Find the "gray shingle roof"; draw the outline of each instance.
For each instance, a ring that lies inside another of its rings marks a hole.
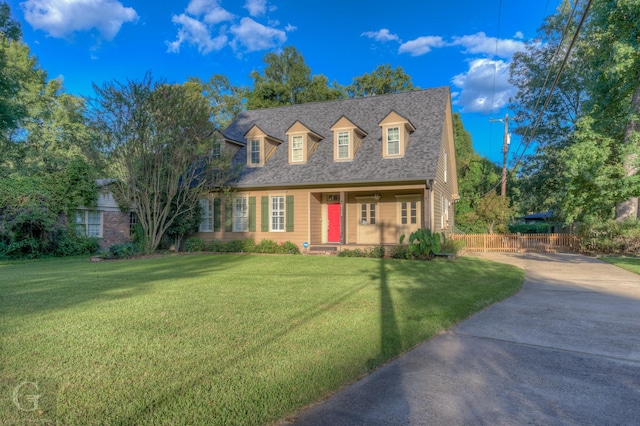
[[[323,102],[319,102],[242,112],[223,133],[228,138],[242,142],[246,133],[253,125],[257,125],[268,135],[285,141],[266,162],[263,167],[244,167],[238,182],[237,187],[258,187],[371,183],[425,180],[435,178],[447,105],[450,94],[448,87],[369,97]],[[405,158],[382,158],[382,132],[379,124],[392,110],[407,118],[417,129],[410,135]],[[333,132],[329,129],[343,115],[367,133],[352,162],[333,162]],[[297,119],[323,137],[316,151],[309,156],[307,164],[288,164],[288,139],[285,133]],[[246,165],[247,148],[242,148],[233,160]]]

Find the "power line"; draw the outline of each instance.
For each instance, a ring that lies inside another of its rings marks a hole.
[[[522,142],[526,140],[523,151],[520,155],[512,169],[511,172],[515,171],[519,165],[529,145],[532,141],[534,137],[541,120],[548,105],[562,73],[567,63],[573,48],[577,40],[578,36],[587,16],[593,0],[589,0],[574,34],[552,85],[548,92],[547,97],[538,116],[534,126],[531,131],[524,135],[520,144],[522,147]],[[557,53],[560,49],[564,40],[564,36],[571,22],[575,10],[579,1],[576,1],[566,27],[558,47]],[[485,196],[498,188],[502,183],[502,179],[498,183],[485,194]],[[544,86],[540,92],[539,97],[534,108],[534,114],[544,91]],[[550,77],[550,70],[547,76]]]

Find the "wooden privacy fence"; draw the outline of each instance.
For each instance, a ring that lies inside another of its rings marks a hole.
[[[466,244],[465,249],[471,251],[481,251],[488,252],[492,251],[501,252],[546,252],[550,253],[561,252],[579,252],[579,236],[568,234],[452,234],[451,237],[454,241],[464,241]]]

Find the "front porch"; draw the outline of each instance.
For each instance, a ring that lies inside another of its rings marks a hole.
[[[381,245],[398,246],[401,235],[408,235],[421,227],[432,229],[430,191],[424,186],[406,185],[389,188],[355,188],[349,191],[321,192],[310,192],[309,215],[309,243],[308,252],[332,253],[344,248],[352,249],[373,247]]]

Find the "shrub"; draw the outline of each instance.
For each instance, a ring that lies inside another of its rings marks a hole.
[[[108,258],[115,259],[121,259],[133,257],[139,253],[138,247],[135,243],[129,242],[127,243],[117,244],[110,246],[107,255]]]
[[[579,233],[582,238],[582,245],[581,250],[585,251],[601,253],[617,253],[638,254],[640,251],[640,221],[634,218],[620,222],[613,220],[595,223],[583,226]]]
[[[376,258],[384,258],[386,254],[386,252],[384,246],[380,245],[379,246],[373,247],[367,250],[367,254],[366,252],[367,257]]]
[[[441,247],[441,251],[445,253],[450,253],[457,254],[461,252],[466,246],[466,242],[461,240],[455,241],[451,239],[446,239],[443,243]]]
[[[81,235],[77,235],[74,231],[70,230],[61,234],[56,240],[55,245],[54,254],[57,256],[72,256],[77,255],[92,254],[98,251],[100,247],[98,239],[94,237],[89,237]]]
[[[395,259],[407,259],[409,255],[408,252],[408,246],[404,245],[400,245],[396,246],[393,246],[390,251],[390,256]]]
[[[421,228],[410,234],[407,258],[432,259],[441,249],[441,234],[433,233],[428,229]],[[400,243],[402,243],[406,235],[402,234],[400,238]]]
[[[196,237],[192,237],[188,239],[187,239],[185,243],[185,247],[186,251],[191,252],[199,252],[204,251],[205,247],[205,243],[203,239]]]
[[[282,249],[284,254],[300,254],[300,250],[298,246],[290,241],[285,241],[287,242],[282,243]]]
[[[360,249],[356,249],[358,248],[352,250],[348,249],[343,249],[338,252],[338,257],[365,257],[365,252]]]
[[[267,239],[263,239],[262,241],[255,246],[253,251],[256,253],[270,253],[274,254],[281,253],[281,249],[280,245],[276,242],[272,240]]]
[[[216,252],[223,252],[224,242],[216,240],[213,240],[208,243],[205,248],[207,251]]]

